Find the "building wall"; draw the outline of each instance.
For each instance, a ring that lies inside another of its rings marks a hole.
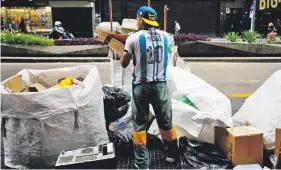
[[[225,33],[229,31],[227,20],[226,8],[239,8],[243,9],[244,7],[244,5],[245,1],[243,0],[221,0],[220,7],[220,34],[221,36]]]
[[[62,1],[49,1],[49,6],[52,6],[53,23],[56,21],[61,21],[63,25],[64,28],[70,32],[71,32],[77,37],[93,37],[95,30],[95,9],[94,2],[86,1],[66,1],[60,0]]]
[[[218,27],[219,15],[217,15],[219,11],[219,0],[173,0],[169,1],[165,0],[151,0],[151,6],[157,11],[159,20],[160,27],[163,28],[164,6],[167,5],[169,9],[168,13],[167,32],[174,32],[174,21],[177,20],[180,24],[183,32],[189,33],[193,33],[206,34],[210,36],[215,36],[217,32]],[[139,7],[147,4],[147,0],[112,0],[113,6],[113,20],[117,21],[121,24],[122,19],[127,17],[132,18],[136,18],[136,13]],[[101,4],[102,8],[101,12],[102,16],[102,21],[109,21],[108,5],[108,1],[102,1]]]

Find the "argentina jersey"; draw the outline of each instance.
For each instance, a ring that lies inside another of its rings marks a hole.
[[[156,29],[152,28],[148,30],[142,30],[128,37],[126,42],[125,49],[128,53],[133,54],[133,58],[135,67],[133,74],[133,84],[144,83],[154,82],[159,81],[166,81],[166,72],[168,64],[169,53],[169,49],[173,43],[173,39],[170,35],[163,31]]]

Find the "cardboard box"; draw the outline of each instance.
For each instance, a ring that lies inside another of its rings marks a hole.
[[[22,86],[22,75],[17,75],[7,81],[3,83],[4,87],[7,88],[10,93],[12,93],[17,92],[15,93],[21,92]]]
[[[275,152],[274,153],[277,158],[278,156],[280,147],[281,147],[280,145],[281,141],[281,129],[279,128],[276,129],[275,140]]]
[[[109,36],[104,35],[106,34],[101,33],[100,35],[99,33],[98,40],[104,43],[105,44],[106,44],[116,52],[120,53],[121,55],[124,51],[125,45],[121,42],[117,40],[116,39]]]
[[[246,164],[258,164],[263,167],[263,134],[255,129],[254,127],[250,126],[241,126],[243,127],[226,128],[216,127],[215,130],[215,145],[217,145],[227,156],[232,162],[234,166]]]
[[[120,42],[125,44],[126,40],[129,36],[129,35],[120,34],[119,32],[119,34],[112,32],[110,32],[97,28],[98,35],[108,36],[117,40],[120,41]]]

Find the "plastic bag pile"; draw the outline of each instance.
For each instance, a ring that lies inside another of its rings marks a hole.
[[[127,112],[129,109],[129,103],[131,100],[131,98],[129,94],[125,91],[119,88],[113,87],[105,86],[101,89],[103,89],[104,97],[104,111],[106,123],[106,128],[108,129],[109,124],[124,116]]]

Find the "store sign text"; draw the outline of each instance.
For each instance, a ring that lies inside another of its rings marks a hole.
[[[272,8],[277,8],[278,4],[281,3],[281,0],[259,0],[259,10],[262,10]]]

